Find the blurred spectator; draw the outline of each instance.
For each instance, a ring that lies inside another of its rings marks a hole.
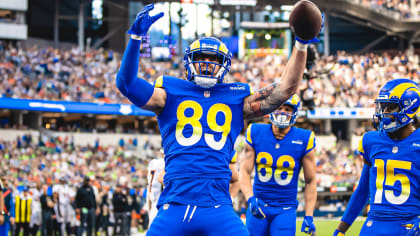
[[[95,232],[95,217],[97,208],[95,195],[94,190],[90,184],[91,177],[85,176],[83,181],[83,185],[77,190],[76,199],[76,214],[80,215],[80,226],[78,232],[78,236],[82,236],[84,231],[86,231],[87,236],[92,236],[92,232]]]
[[[23,229],[23,236],[29,236],[30,230],[29,223],[30,225],[32,206],[32,199],[30,195],[29,194],[29,187],[25,186],[24,187],[23,192],[15,198],[15,216],[16,214],[15,222],[16,226],[15,231],[15,236],[20,236],[21,229],[22,231]]]
[[[53,193],[56,193],[57,196],[55,196],[54,201],[56,203],[55,212],[58,213],[57,221],[56,223],[60,225],[60,232],[66,232],[69,236],[71,227],[71,218],[74,214],[72,206],[70,205],[71,199],[75,197],[75,192],[69,187],[65,177],[60,177],[58,183],[53,186]]]
[[[63,208],[63,206],[60,201],[58,192],[53,192],[52,198],[54,203],[54,213],[52,219],[53,217],[53,235],[56,236],[61,236],[63,232],[61,227],[64,221]]]
[[[127,213],[129,207],[126,193],[122,191],[122,186],[119,184],[117,184],[115,191],[112,198],[113,209],[115,222],[114,223],[114,228],[113,235],[123,235],[121,236],[129,235],[129,231],[130,229],[127,222],[129,220],[126,213]]]
[[[43,184],[42,189],[42,194],[40,198],[41,207],[42,211],[42,219],[41,232],[41,236],[48,236],[53,235],[53,223],[54,207],[55,205],[53,201],[52,196],[48,194],[48,185]]]
[[[96,232],[99,233],[104,232],[106,236],[108,236],[109,216],[109,210],[110,212],[109,206],[109,202],[108,198],[109,192],[109,187],[105,186],[100,187],[99,196],[99,200],[100,214],[99,212],[96,228],[97,226]]]
[[[30,190],[32,194],[32,209],[30,222],[31,236],[37,236],[42,222],[41,207],[40,196],[41,198],[42,192],[42,186],[40,181],[35,182],[35,187],[30,189]]]
[[[13,189],[9,187],[9,181],[10,181],[6,175],[2,175],[1,174],[0,179],[3,185],[3,189],[2,191],[4,202],[4,222],[0,227],[0,236],[8,236],[11,225],[15,225],[15,209],[13,197]]]

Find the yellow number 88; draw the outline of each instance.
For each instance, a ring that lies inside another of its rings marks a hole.
[[[283,186],[289,184],[293,178],[295,163],[294,158],[288,155],[283,155],[278,158],[276,164],[276,168],[274,171],[274,179],[276,183]],[[273,169],[275,166],[273,166],[273,157],[269,153],[265,152],[259,152],[256,159],[258,177],[261,182],[268,182],[272,178],[273,174]],[[287,174],[286,178],[283,179],[281,175],[285,171]],[[283,166],[286,162],[289,164],[288,167]],[[263,159],[265,159],[265,163],[261,163]],[[265,170],[265,174],[262,173],[263,168]]]

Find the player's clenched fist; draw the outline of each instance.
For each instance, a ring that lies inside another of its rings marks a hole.
[[[154,6],[154,4],[150,4],[146,6],[145,6],[143,10],[138,13],[134,22],[132,26],[128,32],[126,33],[137,36],[142,36],[146,35],[151,25],[163,16],[164,14],[165,13],[161,12],[153,16],[149,16],[149,11],[153,10]]]
[[[250,209],[251,214],[257,218],[262,219],[266,217],[262,209],[263,206],[268,206],[265,203],[254,196],[253,196],[249,198],[247,202],[248,202],[248,206]]]

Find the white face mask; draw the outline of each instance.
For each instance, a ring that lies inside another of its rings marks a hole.
[[[286,113],[281,113],[276,115],[272,114],[270,115],[270,119],[272,123],[280,128],[285,128],[289,126],[290,124],[291,116]]]

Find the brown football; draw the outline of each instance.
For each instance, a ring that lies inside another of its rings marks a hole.
[[[312,39],[317,36],[321,29],[322,25],[322,17],[321,12],[317,6],[312,2],[308,0],[300,0],[295,4],[293,9],[290,14],[289,20],[289,24],[293,33],[299,38],[303,40],[308,40]]]

